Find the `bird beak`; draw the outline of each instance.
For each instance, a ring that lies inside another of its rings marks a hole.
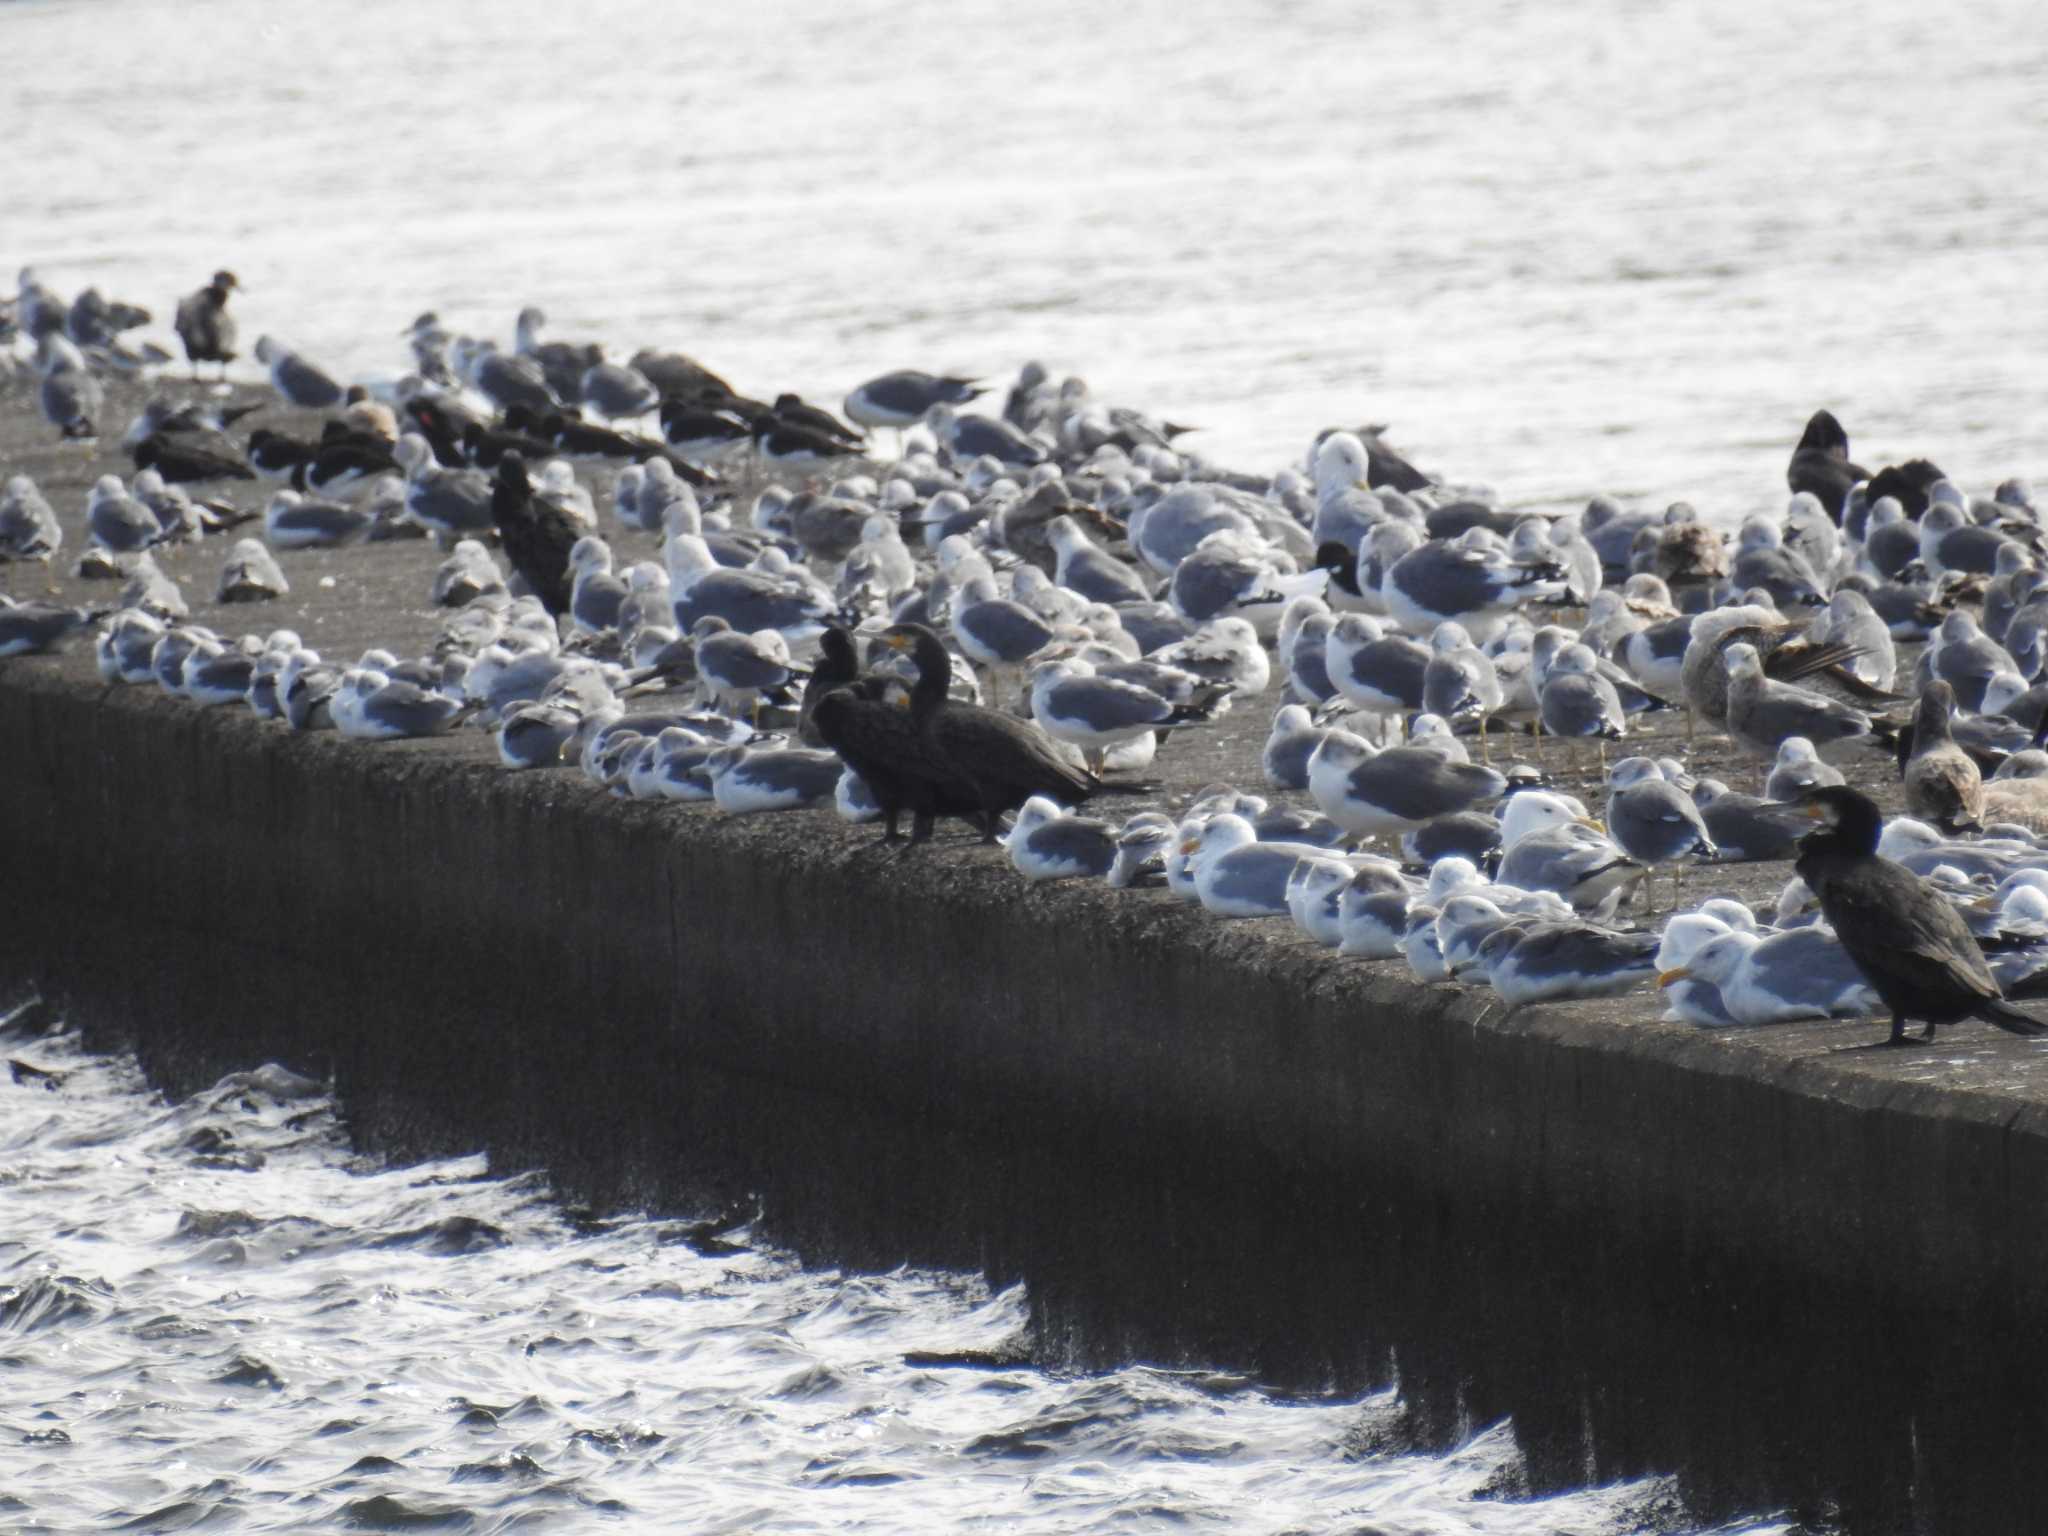
[[[1199,848],[1199,840],[1192,839],[1181,842],[1178,846],[1178,852],[1182,855],[1191,855]]]
[[[1589,828],[1603,835],[1608,831],[1603,822],[1597,819],[1588,817],[1573,818],[1576,823]]]
[[[1808,819],[1818,822],[1825,819],[1825,808],[1820,802],[1812,802],[1803,807],[1804,813]]]
[[[1680,967],[1672,970],[1660,973],[1657,979],[1659,989],[1667,988],[1682,980],[1688,979],[1692,974],[1688,968]]]

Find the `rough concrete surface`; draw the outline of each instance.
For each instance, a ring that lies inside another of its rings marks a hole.
[[[357,744],[98,683],[85,650],[0,664],[0,978],[38,981],[102,1038],[127,1040],[170,1092],[269,1057],[332,1077],[359,1141],[400,1154],[483,1146],[499,1167],[547,1166],[569,1195],[603,1205],[759,1207],[762,1228],[825,1260],[964,1264],[1031,1284],[1037,1349],[1050,1363],[1138,1357],[1240,1365],[1276,1382],[1343,1391],[1398,1379],[1414,1440],[1432,1445],[1512,1411],[1537,1485],[1678,1469],[1688,1503],[1712,1511],[1790,1504],[1865,1530],[2021,1530],[2041,1479],[2021,1447],[2042,1429],[2040,1308],[2048,1288],[2048,1049],[1964,1025],[1932,1049],[1878,1050],[1879,1022],[1708,1032],[1656,1023],[1652,996],[1505,1012],[1485,990],[1419,987],[1398,965],[1335,960],[1277,920],[1223,923],[1158,893],[1024,884],[998,855],[955,839],[901,858],[823,812],[751,817],[606,799],[570,770],[510,775],[478,732],[429,743]],[[283,554],[293,595],[261,611],[211,609],[218,539],[163,562],[190,575],[195,616],[229,630],[291,624],[329,654],[424,645],[439,619],[424,603],[431,544]],[[1218,728],[1175,735],[1154,771],[1169,802],[1223,777],[1251,788],[1269,708],[1245,704]],[[10,411],[0,470],[35,473],[76,543],[92,455],[43,443]],[[1774,890],[1783,865],[1692,874],[1687,896]]]

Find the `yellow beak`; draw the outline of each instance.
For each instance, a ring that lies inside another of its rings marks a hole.
[[[1659,989],[1667,988],[1682,980],[1688,979],[1692,974],[1688,968],[1680,967],[1672,970],[1660,973],[1658,977],[1658,985]]]

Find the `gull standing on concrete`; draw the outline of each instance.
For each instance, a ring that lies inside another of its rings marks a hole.
[[[1683,861],[1696,854],[1711,859],[1717,851],[1699,809],[1688,795],[1668,781],[1649,758],[1633,757],[1616,764],[1611,773],[1606,819],[1609,836],[1626,855],[1649,870],[1642,887],[1647,898],[1656,871],[1663,866],[1682,867]],[[1676,903],[1678,875],[1674,870],[1672,896]]]
[[[1580,741],[1595,740],[1601,765],[1605,769],[1605,743],[1626,735],[1626,716],[1615,686],[1599,672],[1599,659],[1584,645],[1574,643],[1563,646],[1551,663],[1539,697],[1539,717],[1544,733],[1565,740],[1575,768]]]
[[[1032,717],[1050,736],[1079,748],[1090,772],[1099,776],[1104,770],[1106,755],[1117,745],[1173,726],[1208,720],[1209,712],[1205,706],[1173,704],[1147,688],[1097,675],[1093,665],[1078,658],[1042,663],[1032,671],[1030,697]]]
[[[102,408],[103,392],[99,380],[93,375],[78,348],[60,333],[51,332],[38,341],[35,364],[40,379],[38,401],[45,419],[67,439],[81,439],[96,436],[95,418]]]
[[[1448,620],[1434,630],[1423,680],[1423,709],[1446,720],[1454,729],[1460,721],[1477,721],[1483,761],[1491,763],[1486,723],[1504,702],[1504,692],[1492,660],[1474,645],[1462,625]]]
[[[46,579],[49,566],[63,541],[63,531],[54,511],[28,475],[18,474],[9,477],[0,496],[0,564],[39,562],[45,567]]]

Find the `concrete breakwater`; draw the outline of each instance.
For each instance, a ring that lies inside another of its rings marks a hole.
[[[605,799],[567,773],[502,774],[481,738],[368,747],[96,684],[78,659],[10,664],[0,688],[0,845],[6,849],[0,976],[31,979],[102,1039],[128,1041],[173,1092],[265,1058],[333,1077],[359,1141],[399,1155],[482,1146],[501,1167],[541,1166],[594,1206],[760,1207],[763,1229],[824,1261],[966,1265],[1030,1283],[1038,1354],[1055,1363],[1135,1356],[1248,1368],[1282,1383],[1345,1389],[1398,1378],[1418,1440],[1444,1444],[1464,1426],[1513,1412],[1538,1484],[1678,1469],[1700,1507],[1834,1509],[1852,1529],[2012,1529],[2042,1479],[2019,1448],[2042,1428],[2042,1305],[2048,1277],[2048,1068],[2027,1046],[1972,1037],[1929,1053],[1873,1051],[1868,1023],[1715,1034],[1647,1023],[1643,998],[1502,1013],[1486,994],[1419,987],[1392,967],[1336,964],[1278,923],[1219,924],[1158,894],[1022,885],[999,860],[951,845],[899,860],[821,813],[745,818]]]

